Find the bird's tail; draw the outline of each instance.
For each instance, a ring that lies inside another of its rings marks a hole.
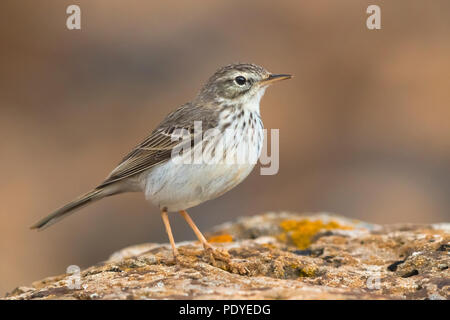
[[[50,226],[73,213],[77,210],[90,204],[105,197],[114,194],[105,188],[98,188],[100,189],[95,189],[83,195],[64,206],[58,209],[54,212],[46,217],[42,219],[32,226],[31,225],[31,229],[35,229],[42,230]]]

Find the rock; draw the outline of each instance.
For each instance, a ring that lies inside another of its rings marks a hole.
[[[204,252],[198,242],[178,243],[181,256],[177,264],[173,261],[169,244],[143,244],[126,248],[113,254],[109,260],[75,274],[66,274],[38,281],[27,287],[19,287],[7,295],[5,299],[449,299],[450,283],[450,236],[448,223],[432,225],[398,225],[380,226],[329,214],[302,215],[289,213],[269,213],[261,215],[241,218],[235,222],[223,224],[213,229],[208,238],[217,249],[214,260]]]

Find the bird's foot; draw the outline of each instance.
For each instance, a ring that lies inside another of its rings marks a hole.
[[[220,268],[229,272],[244,275],[249,274],[249,270],[248,270],[246,265],[240,262],[236,261],[232,261],[231,257],[228,251],[224,249],[212,248],[214,247],[210,246],[204,246],[205,253],[209,257],[211,264],[215,267]]]
[[[210,245],[207,243],[202,247],[204,247],[204,251],[206,255],[209,259],[212,265],[216,267],[223,267],[224,264],[227,265],[229,264],[231,260],[228,251],[222,249],[214,248]]]

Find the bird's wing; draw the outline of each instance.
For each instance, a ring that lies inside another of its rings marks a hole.
[[[121,162],[110,174],[106,179],[99,187],[103,187],[118,181],[142,172],[170,159],[173,147],[177,145],[180,141],[171,141],[170,135],[163,131],[155,131],[144,142],[139,145],[128,155]]]
[[[161,163],[168,161],[171,157],[173,148],[179,144],[181,140],[172,140],[173,133],[180,129],[187,130],[182,132],[188,132],[190,136],[183,136],[183,143],[194,139],[194,121],[206,119],[209,123],[209,115],[206,113],[200,113],[188,103],[167,116],[165,120],[140,144],[134,148],[110,174],[102,184],[98,188],[108,185],[132,176],[147,170]]]

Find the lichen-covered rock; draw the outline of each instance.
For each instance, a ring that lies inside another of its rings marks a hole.
[[[79,275],[69,274],[48,278],[34,283],[29,287],[19,287],[7,295],[6,299],[450,299],[450,241],[449,224],[429,225],[401,225],[379,226],[328,214],[303,215],[287,213],[269,213],[261,215],[241,218],[237,222],[220,225],[209,234],[209,239],[221,253],[214,261],[209,255],[204,254],[200,244],[196,242],[179,243],[180,258],[178,263],[174,263],[169,244],[144,244],[126,248],[113,254],[108,261],[81,271]]]

